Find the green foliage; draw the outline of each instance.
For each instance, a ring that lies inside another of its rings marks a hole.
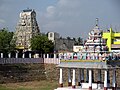
[[[0,51],[4,52],[8,52],[12,50],[14,48],[13,44],[10,44],[13,36],[13,32],[9,32],[5,29],[1,29],[3,30],[0,30]]]
[[[68,35],[67,39],[70,40],[71,39]]]
[[[79,46],[81,44],[83,44],[83,38],[79,37],[78,38],[78,42]]]
[[[83,38],[79,37],[77,38],[73,38],[74,42],[75,40],[75,45],[78,45],[83,44]]]
[[[46,53],[53,52],[54,47],[54,43],[53,45],[52,41],[48,40],[48,37],[45,35],[36,35],[38,36],[34,36],[31,40],[31,46],[32,50],[36,50],[41,52],[42,53]]]

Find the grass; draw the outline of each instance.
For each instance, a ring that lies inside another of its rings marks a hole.
[[[57,88],[58,86],[58,82],[54,81],[34,81],[32,82],[27,82],[15,83],[1,84],[0,85],[0,90],[53,90]]]
[[[106,60],[61,60],[61,62],[106,62]]]

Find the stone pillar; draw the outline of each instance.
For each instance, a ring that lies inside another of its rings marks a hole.
[[[108,88],[108,81],[107,77],[108,73],[107,75],[107,70],[105,70],[104,77],[104,90],[107,90]]]
[[[86,83],[88,83],[89,79],[89,71],[90,70],[86,69]]]
[[[17,52],[15,57],[18,58],[18,54]]]
[[[92,81],[94,84],[94,70],[92,70]]]
[[[60,68],[60,76],[59,81],[60,87],[63,87],[63,79],[62,72],[62,68]]]
[[[107,76],[108,82],[107,80],[108,86],[109,88],[110,86],[110,81],[109,70],[107,72]]]
[[[31,58],[31,53],[29,53],[29,58]]]
[[[22,58],[25,58],[25,53],[23,53]]]
[[[71,75],[71,69],[68,69],[68,86],[72,86]]]
[[[84,69],[81,69],[81,83],[85,82],[84,81]]]
[[[43,54],[43,58],[45,59],[45,54]]]
[[[75,83],[76,85],[75,78],[75,69],[73,69],[73,73],[72,84],[72,88],[75,88]]]
[[[89,90],[92,90],[92,70],[89,70]]]
[[[43,54],[41,52],[40,57],[43,58]]]
[[[54,59],[56,59],[56,54],[54,54]]]
[[[54,57],[53,62],[53,63],[57,63],[56,56],[56,55],[55,53],[53,59]]]
[[[11,53],[9,53],[8,56],[8,58],[11,58]]]
[[[1,58],[3,58],[3,53],[1,53]]]
[[[47,58],[49,58],[49,54],[47,54]]]
[[[112,90],[116,90],[117,86],[116,81],[116,69],[113,69],[113,77],[112,86]]]
[[[98,73],[98,80],[97,78],[98,89],[101,89],[101,85],[100,87],[101,83],[101,77],[102,79],[101,74],[101,70],[99,68]]]
[[[81,86],[81,69],[78,69],[78,86]]]

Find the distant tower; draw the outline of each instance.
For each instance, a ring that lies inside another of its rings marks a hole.
[[[16,47],[17,49],[30,50],[30,44],[31,46],[30,41],[30,39],[35,35],[39,33],[40,33],[40,32],[36,19],[36,12],[34,10],[30,9],[25,9],[27,10],[23,10],[20,14],[20,18],[18,24],[17,24],[15,33],[13,38],[16,40]]]
[[[56,39],[59,39],[59,34],[55,32],[48,32],[48,39],[52,41],[53,42],[55,42]]]

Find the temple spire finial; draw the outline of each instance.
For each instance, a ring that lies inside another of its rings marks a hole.
[[[96,20],[96,26],[98,26],[99,19],[97,17]]]

